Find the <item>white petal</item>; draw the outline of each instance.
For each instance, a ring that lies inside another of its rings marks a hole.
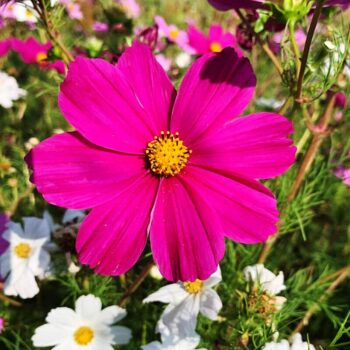
[[[203,315],[212,320],[216,320],[217,318],[218,313],[221,309],[222,307],[222,303],[220,298],[218,294],[214,290],[210,289],[205,289],[200,295],[200,311]]]
[[[287,340],[281,340],[283,341],[276,343],[278,342],[272,342],[266,343],[262,350],[290,350],[290,348],[289,344]]]
[[[114,337],[114,344],[120,344],[120,345],[124,344],[128,344],[132,336],[131,330],[129,328],[121,326],[113,326],[115,327],[111,327],[111,331]]]
[[[75,220],[78,219],[78,221],[80,221],[85,217],[85,213],[83,211],[77,210],[67,209],[69,210],[66,210],[62,219],[62,223],[65,224],[66,224]]]
[[[35,295],[39,293],[39,289],[34,276],[29,270],[21,270],[23,271],[13,270],[5,281],[4,289],[4,293],[7,295],[19,296],[23,299],[31,298],[35,296]]]
[[[114,305],[115,306],[110,306],[102,310],[99,314],[98,318],[98,322],[101,322],[106,324],[107,325],[113,324],[113,323],[117,322],[125,317],[127,313],[126,310],[118,306]]]
[[[163,347],[161,343],[157,341],[153,341],[155,342],[152,342],[148,344],[141,346],[141,349],[144,350],[161,350],[166,348],[164,347]]]
[[[11,271],[11,253],[9,249],[7,249],[5,253],[3,253],[0,257],[0,275],[2,278],[6,278],[7,274]]]
[[[88,295],[79,297],[76,301],[75,306],[76,313],[83,319],[89,320],[94,319],[99,316],[100,313],[102,308],[102,304],[100,299],[91,294]]]
[[[72,309],[65,307],[60,307],[51,310],[45,320],[49,323],[57,326],[70,327],[74,329],[77,325],[79,321],[79,317],[78,316]]]
[[[48,223],[47,220],[34,217],[24,217],[23,219],[24,225],[24,229],[25,235],[27,239],[32,239],[45,238],[49,239],[50,235],[50,228]]]
[[[315,350],[315,348],[312,344],[308,344],[308,342],[304,342],[302,341],[302,337],[300,333],[296,333],[292,339],[292,344],[290,350]]]
[[[64,327],[60,327],[55,325],[50,324],[46,324],[44,325],[39,327],[35,330],[35,334],[33,335],[32,339],[34,346],[43,347],[45,347],[57,345],[62,343],[64,339],[65,338],[69,336],[69,334]]]
[[[176,283],[175,284],[171,284],[163,287],[158,290],[158,291],[153,293],[143,300],[144,303],[152,302],[173,303],[177,304],[178,303],[182,302],[189,294],[182,288],[180,284]]]
[[[162,339],[169,336],[178,337],[178,339],[184,338],[194,333],[196,328],[197,318],[199,313],[200,301],[199,295],[190,295],[182,302],[176,305],[171,303],[165,310],[162,315],[157,324],[157,331],[161,333]]]
[[[218,284],[222,279],[221,270],[219,266],[218,269],[205,281],[204,282],[204,287],[212,287]]]

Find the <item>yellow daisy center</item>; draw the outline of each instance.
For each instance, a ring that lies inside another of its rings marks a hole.
[[[17,245],[16,245],[14,249],[15,253],[19,258],[28,259],[31,254],[32,250],[31,246],[29,244],[25,243],[21,243]]]
[[[31,10],[27,9],[26,9],[25,13],[26,17],[32,18],[33,16],[34,18],[33,12]]]
[[[39,52],[36,57],[36,61],[40,63],[41,62],[46,60],[47,58],[47,54],[44,52]]]
[[[202,290],[203,286],[203,281],[198,279],[197,279],[193,282],[184,282],[183,284],[184,288],[188,293],[192,294],[196,294],[200,292]]]
[[[213,52],[217,53],[222,51],[222,47],[220,43],[218,42],[212,42],[210,45],[210,51]]]
[[[160,137],[155,136],[153,141],[149,142],[145,152],[149,162],[151,170],[155,175],[168,176],[173,176],[178,174],[186,165],[191,152],[184,144],[182,140],[179,139],[179,133],[162,132]]]
[[[82,345],[87,345],[91,342],[94,337],[94,333],[92,329],[90,327],[86,326],[82,326],[75,331],[74,335],[74,339],[77,344]]]
[[[174,28],[169,31],[169,35],[170,39],[175,40],[179,37],[179,30],[175,28]]]

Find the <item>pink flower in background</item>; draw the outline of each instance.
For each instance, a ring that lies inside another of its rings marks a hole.
[[[160,37],[165,37],[171,42],[175,43],[182,49],[186,52],[191,54],[195,53],[194,49],[189,45],[189,41],[188,34],[184,31],[178,29],[178,27],[173,24],[168,25],[165,21],[163,17],[159,16],[155,16],[155,22],[158,26],[159,31],[158,32]]]
[[[83,19],[83,14],[81,10],[80,4],[76,2],[73,0],[59,0],[59,1],[65,8],[68,14],[68,15],[71,19],[75,19],[79,20]]]
[[[242,54],[241,50],[238,47],[236,39],[234,35],[228,32],[224,32],[222,27],[218,24],[212,24],[209,29],[208,36],[201,32],[194,26],[190,25],[188,29],[188,35],[189,45],[194,49],[197,54],[202,55],[211,52],[220,52],[226,47],[235,47],[238,53]]]
[[[270,44],[272,50],[276,53],[280,52],[281,46],[281,42],[286,35],[287,38],[289,34],[282,31],[283,32],[278,32],[273,35],[272,37],[272,41]],[[295,38],[300,50],[303,50],[306,40],[306,36],[305,32],[301,29],[297,29],[295,32]]]
[[[166,57],[165,55],[161,54],[156,54],[155,57],[157,61],[162,67],[165,71],[169,71],[171,67],[172,62],[171,59]]]
[[[18,53],[22,61],[27,64],[37,64],[40,68],[45,70],[52,69],[56,70],[60,74],[65,74],[65,67],[63,61],[59,60],[52,62],[47,60],[48,56],[48,52],[52,46],[51,42],[47,42],[42,44],[33,37],[29,37],[29,38],[23,41],[19,39],[15,38],[10,38],[0,41],[0,56],[7,54],[10,49]]]
[[[295,148],[288,136],[293,130],[292,123],[278,114],[262,112],[240,117],[255,92],[256,79],[248,59],[239,57],[233,48],[227,48],[217,54],[213,53],[205,54],[191,65],[177,93],[165,72],[155,59],[148,46],[135,42],[120,58],[116,66],[101,59],[77,58],[70,66],[67,78],[60,87],[59,105],[64,116],[78,130],[52,136],[38,145],[27,155],[26,160],[33,173],[31,179],[47,201],[55,205],[76,209],[93,208],[82,224],[77,239],[77,248],[81,262],[95,268],[97,273],[108,275],[119,275],[129,270],[141,256],[149,236],[154,259],[163,275],[170,280],[192,281],[198,278],[204,281],[215,271],[224,254],[226,237],[237,242],[250,244],[264,241],[277,230],[278,212],[273,193],[257,180],[278,176],[287,170],[295,160]]]
[[[121,6],[129,18],[136,18],[140,16],[141,10],[140,6],[137,2],[136,0],[116,0]]]
[[[350,168],[345,168],[344,166],[340,166],[338,167],[337,167],[334,173],[334,175],[341,179],[344,183],[345,185],[350,186]]]
[[[5,327],[5,319],[2,317],[0,317],[0,334],[1,334]]]
[[[96,21],[93,24],[93,30],[96,32],[101,32],[101,33],[109,31],[108,30],[108,23]]]

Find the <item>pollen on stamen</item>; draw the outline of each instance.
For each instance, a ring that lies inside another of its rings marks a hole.
[[[159,136],[154,137],[153,141],[149,142],[145,152],[152,172],[156,175],[165,176],[176,176],[186,165],[191,152],[184,144],[180,138],[178,132],[174,133],[161,131]]]

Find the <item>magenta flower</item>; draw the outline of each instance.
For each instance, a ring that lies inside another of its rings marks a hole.
[[[2,236],[6,229],[9,221],[8,217],[5,214],[1,213],[0,214],[0,255],[8,248],[8,244],[7,240],[3,239],[3,237]]]
[[[0,317],[0,334],[1,334],[5,327],[5,319],[2,317]]]
[[[212,6],[221,11],[226,11],[232,9],[238,9],[242,8],[247,9],[260,9],[265,8],[265,9],[269,7],[269,3],[273,3],[273,1],[257,0],[207,0]],[[339,5],[345,8],[350,7],[350,0],[326,0],[323,6],[334,6]]]
[[[15,38],[10,38],[0,41],[0,56],[7,54],[10,49],[18,53],[22,61],[27,64],[37,64],[41,69],[46,70],[51,69],[55,70],[60,74],[65,74],[65,66],[62,60],[57,60],[53,62],[47,61],[48,55],[48,51],[51,49],[52,45],[50,41],[42,44],[33,37],[29,37],[29,38],[23,41],[19,39]]]
[[[208,0],[208,1],[212,6],[221,11],[226,11],[230,9],[238,9],[242,8],[249,9],[258,9],[266,7],[264,4],[265,0]]]
[[[239,57],[233,48],[227,48],[217,54],[206,54],[192,64],[177,93],[167,75],[155,59],[148,46],[135,42],[120,58],[116,66],[100,59],[77,58],[70,66],[68,74],[60,89],[59,104],[62,113],[77,130],[53,136],[42,142],[27,155],[26,160],[33,171],[32,180],[48,202],[59,206],[78,209],[93,208],[82,224],[77,239],[77,248],[81,263],[89,265],[101,274],[114,275],[125,273],[135,264],[144,249],[149,236],[154,259],[163,275],[170,280],[205,280],[216,270],[225,250],[224,237],[243,243],[263,242],[276,231],[278,216],[276,201],[271,191],[256,180],[269,178],[279,175],[288,169],[295,159],[295,148],[288,136],[293,130],[292,123],[282,116],[272,113],[255,113],[245,117],[240,117],[254,94],[256,79],[248,59]]]
[[[194,49],[197,54],[202,55],[211,52],[221,52],[224,48],[229,47],[235,47],[237,52],[243,55],[241,51],[238,47],[236,39],[231,33],[225,33],[222,27],[218,24],[212,24],[209,29],[208,36],[201,32],[194,26],[190,25],[188,29],[188,37],[189,45]]]

